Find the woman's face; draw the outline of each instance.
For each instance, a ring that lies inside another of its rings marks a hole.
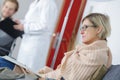
[[[90,19],[85,19],[83,22],[82,26],[80,30],[80,31],[82,38],[82,42],[86,44],[89,44],[97,40],[99,40],[98,33],[100,32],[98,28],[95,28],[93,24],[88,20]]]
[[[6,17],[10,17],[15,13],[16,5],[16,4],[9,1],[5,2],[5,3],[2,8],[1,12],[3,17],[6,18]]]

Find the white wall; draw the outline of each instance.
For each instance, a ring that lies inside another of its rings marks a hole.
[[[25,14],[28,10],[29,6],[32,1],[35,1],[33,0],[18,0],[20,5],[20,6],[19,10],[15,16],[16,18],[23,19],[25,15]]]
[[[119,6],[120,0],[106,0],[105,2],[101,2],[101,0],[96,0],[97,1],[93,0],[88,0],[86,8],[84,14],[84,16],[91,12],[98,12],[103,13],[109,15],[111,23],[112,30],[111,35],[108,39],[108,45],[110,48],[112,52],[113,58],[113,64],[120,64],[120,35],[119,37],[120,31],[120,4]],[[80,42],[80,35],[78,37]],[[102,0],[103,1],[105,0]]]

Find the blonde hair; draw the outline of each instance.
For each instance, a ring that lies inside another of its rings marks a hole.
[[[87,19],[94,25],[92,26],[97,28],[98,27],[102,27],[102,31],[100,32],[98,36],[99,36],[100,39],[106,40],[107,37],[110,36],[111,32],[111,27],[109,19],[109,16],[99,13],[92,13],[83,18],[82,22],[86,19]]]
[[[16,4],[15,12],[18,11],[19,7],[19,4],[17,0],[6,0],[3,2],[3,6],[6,2],[11,2],[15,4]]]

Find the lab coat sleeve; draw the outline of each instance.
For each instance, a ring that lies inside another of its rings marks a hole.
[[[39,34],[46,31],[46,33],[48,29],[48,32],[50,27],[54,27],[53,23],[54,25],[55,23],[55,21],[57,17],[57,9],[56,4],[52,3],[53,2],[49,2],[45,5],[41,7],[43,8],[39,8],[41,9],[37,12],[35,13],[39,13],[40,10],[40,14],[38,18],[37,16],[35,20],[28,21],[27,23],[27,20],[24,24],[24,32],[28,34]]]

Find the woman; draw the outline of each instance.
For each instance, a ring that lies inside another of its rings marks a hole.
[[[110,34],[111,30],[111,26],[110,25],[108,16],[104,15],[105,14],[96,13],[92,13],[88,15],[82,20],[82,27],[80,29],[80,33],[82,37],[82,44],[77,46],[75,50],[68,52],[66,52],[64,58],[63,58],[61,63],[56,70],[51,70],[50,68],[46,67],[40,70],[40,75],[44,78],[51,78],[58,79],[62,77],[66,80],[90,80],[90,79],[93,74],[101,65],[105,65],[108,69],[111,65],[111,59],[112,57],[109,48],[108,48],[106,39]],[[40,79],[41,80],[42,80],[42,78]]]
[[[22,63],[28,67],[33,71],[36,72],[45,65],[47,55],[50,43],[50,42],[55,25],[55,21],[57,17],[57,8],[54,0],[35,0],[30,6],[29,10],[26,15],[25,18],[25,19],[22,24],[18,21],[17,20],[18,25],[15,25],[14,28],[21,31],[24,31],[25,34],[23,35],[23,39],[22,39],[18,55],[17,60]]]

